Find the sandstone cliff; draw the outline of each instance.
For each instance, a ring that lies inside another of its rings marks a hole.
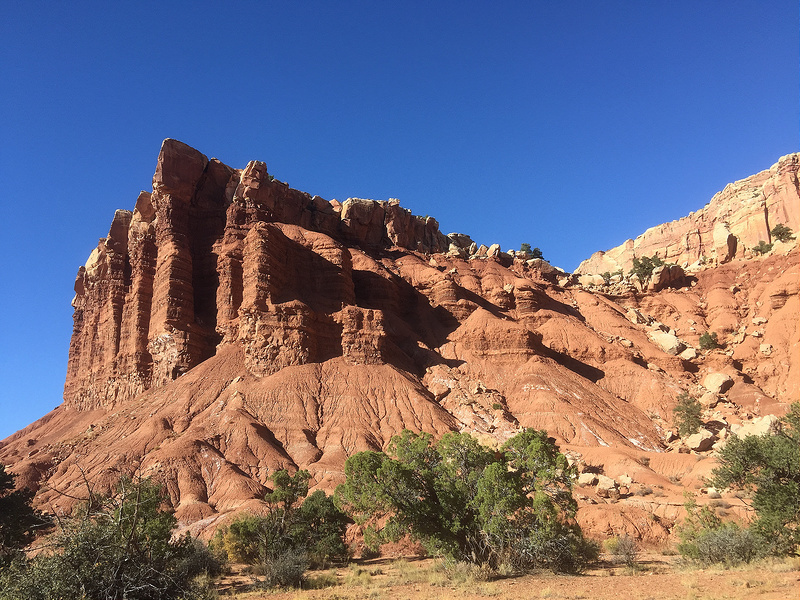
[[[772,242],[770,231],[778,224],[786,225],[796,232],[800,229],[800,184],[797,179],[800,168],[800,154],[795,153],[783,157],[769,169],[747,178],[728,185],[713,197],[705,207],[683,218],[651,228],[634,239],[630,239],[614,249],[597,252],[578,266],[576,273],[612,273],[621,269],[626,273],[631,269],[633,258],[657,255],[666,262],[687,266],[708,262],[716,264],[728,262],[734,258],[752,257],[751,249],[761,241]]]
[[[102,487],[133,468],[163,477],[181,522],[207,525],[229,512],[256,507],[275,468],[309,469],[317,486],[329,490],[342,479],[344,460],[356,451],[382,448],[404,428],[440,434],[451,430],[469,431],[485,442],[499,444],[524,426],[548,430],[579,464],[627,482],[613,503],[595,489],[580,489],[584,522],[603,532],[614,515],[629,514],[622,528],[634,528],[643,506],[616,505],[633,495],[633,486],[699,483],[710,467],[682,441],[672,441],[672,409],[681,391],[704,400],[711,444],[718,448],[732,428],[762,415],[781,414],[799,391],[798,250],[745,260],[737,258],[661,289],[595,288],[537,261],[478,246],[467,235],[440,233],[435,219],[415,217],[394,201],[349,199],[341,204],[297,191],[272,178],[258,160],[237,171],[175,140],[164,141],[150,191],[139,194],[133,211],[116,211],[109,232],[79,270],[75,285],[74,325],[63,405],[0,443],[0,462],[12,465],[20,481],[38,490],[37,504],[53,511],[68,508],[87,478]],[[725,347],[708,353],[697,349],[700,334],[716,331]],[[669,521],[681,503],[650,501],[647,510]],[[652,523],[651,537],[663,536],[668,528]],[[773,183],[792,179],[780,167]],[[723,377],[724,387],[708,383]]]

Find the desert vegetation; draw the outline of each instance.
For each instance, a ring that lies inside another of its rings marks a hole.
[[[770,232],[771,236],[775,239],[781,242],[787,242],[795,238],[794,237],[792,229],[783,224],[778,223]]]
[[[720,452],[719,465],[713,472],[710,482],[715,488],[740,490],[748,496],[757,516],[748,526],[722,520],[710,506],[699,507],[693,497],[688,496],[685,506],[688,515],[679,530],[680,540],[678,550],[686,558],[702,565],[719,563],[733,565],[767,556],[797,555],[800,542],[800,403],[795,402],[775,435],[748,436],[744,438],[732,437]]]
[[[569,573],[581,571],[599,558],[599,545],[586,539],[575,521],[576,504],[571,489],[577,472],[544,431],[526,430],[492,450],[465,433],[449,433],[436,440],[429,434],[406,431],[392,439],[385,452],[360,452],[346,460],[346,479],[332,498],[319,490],[309,495],[309,472],[280,470],[271,475],[272,490],[265,495],[262,515],[241,515],[219,530],[208,546],[188,535],[174,536],[176,523],[161,486],[150,478],[122,477],[111,494],[90,494],[68,517],[58,517],[54,532],[38,537],[36,554],[27,556],[22,549],[49,520],[30,507],[31,493],[13,491],[13,477],[2,468],[0,531],[3,535],[3,561],[0,573],[0,599],[53,600],[57,598],[155,600],[185,599],[202,600],[219,596],[214,579],[228,563],[241,563],[256,588],[305,588],[427,585],[465,587],[471,593],[499,594],[488,582],[541,569]],[[677,527],[680,539],[677,549],[684,560],[702,569],[718,564],[730,568],[757,560],[776,560],[797,555],[800,538],[800,403],[795,402],[774,435],[732,437],[720,452],[718,465],[707,484],[745,494],[756,512],[751,524],[723,520],[712,502],[700,507],[693,495],[686,495],[686,519]],[[424,567],[403,561],[370,568],[364,558],[349,568],[353,550],[344,543],[347,522],[356,522],[368,547],[363,556],[378,557],[380,544],[401,539],[418,541],[436,562]],[[604,543],[607,565],[622,565],[632,577],[649,568],[641,562],[642,552],[635,538],[619,534]],[[686,393],[680,397],[675,417],[692,424],[697,414],[695,402]]]
[[[678,396],[676,405],[673,410],[675,421],[679,434],[683,437],[697,433],[703,424],[701,416],[702,412],[702,407],[698,399],[692,398],[688,393],[684,392]]]
[[[31,503],[34,494],[30,490],[24,489],[15,489],[15,475],[7,471],[5,465],[0,464],[0,568],[6,567],[15,559],[21,558],[23,548],[32,542],[37,532],[47,528],[50,524],[50,518],[31,507]]]
[[[346,482],[335,491],[337,504],[368,530],[375,540],[395,540],[405,535],[422,542],[429,553],[494,569],[501,566],[518,570],[540,567],[569,572],[579,571],[598,554],[596,546],[584,538],[574,518],[577,506],[571,491],[575,471],[544,431],[526,430],[506,442],[498,452],[483,446],[468,434],[448,433],[436,442],[429,434],[417,434],[407,431],[392,440],[386,453],[362,452],[348,459],[345,465]]]
[[[543,258],[543,254],[540,248],[536,247],[532,248],[530,243],[522,243],[520,247],[519,253],[533,259],[539,258],[539,259]]]
[[[773,248],[773,243],[768,243],[764,240],[760,240],[758,245],[751,248],[753,253],[759,255],[768,254]]]
[[[718,334],[715,332],[704,332],[699,338],[699,346],[701,350],[711,350],[719,348],[720,346],[718,338]]]
[[[644,281],[650,278],[655,268],[664,265],[664,261],[656,254],[651,257],[645,256],[633,258],[632,267],[629,274],[638,276],[640,280]]]
[[[343,542],[348,518],[333,503],[331,498],[319,489],[307,497],[310,475],[305,469],[291,475],[284,469],[272,475],[274,490],[266,495],[267,512],[264,516],[244,515],[216,533],[210,546],[227,560],[248,564],[260,587],[287,586],[299,586],[303,583],[305,571],[310,567],[325,567],[333,561],[342,561],[348,557],[348,549]]]
[[[111,495],[97,495],[90,492],[88,498],[68,517],[59,518],[58,530],[40,543],[37,554],[31,558],[19,553],[0,575],[0,597],[4,600],[52,600],[61,599],[112,600],[116,599],[137,600],[202,599],[212,592],[210,580],[201,576],[212,576],[218,573],[220,565],[205,545],[188,536],[172,537],[176,522],[171,512],[163,507],[165,498],[162,487],[150,479],[122,477]]]

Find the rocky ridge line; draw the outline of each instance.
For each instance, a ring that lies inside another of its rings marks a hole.
[[[597,252],[578,266],[575,273],[580,274],[612,273],[621,270],[627,273],[632,267],[633,258],[656,255],[666,262],[677,264],[689,269],[729,262],[735,258],[753,257],[752,248],[762,241],[773,242],[770,232],[777,224],[784,224],[796,232],[800,229],[800,183],[797,178],[800,167],[800,153],[785,155],[769,169],[728,185],[714,196],[705,207],[678,220],[656,226],[610,250]]]

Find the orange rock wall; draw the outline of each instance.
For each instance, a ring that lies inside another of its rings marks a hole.
[[[725,263],[733,259],[752,256],[751,248],[761,241],[772,242],[770,231],[778,224],[786,225],[795,232],[800,231],[800,154],[794,153],[783,157],[769,169],[747,178],[728,185],[713,197],[705,207],[678,220],[653,227],[613,249],[597,252],[579,265],[575,272],[585,274],[613,273],[621,268],[626,274],[631,269],[633,257],[652,256],[656,254],[667,262],[688,266],[704,259],[716,263]]]
[[[287,366],[354,352],[366,361],[365,350],[357,350],[356,329],[366,322],[351,309],[337,317],[331,316],[356,302],[350,252],[342,242],[367,249],[393,246],[427,252],[447,251],[451,242],[439,232],[435,219],[415,217],[396,202],[349,199],[341,205],[305,194],[271,178],[263,162],[251,161],[244,170],[235,170],[175,140],[165,140],[158,159],[152,193],[141,192],[133,212],[117,211],[109,232],[76,275],[74,325],[64,397],[68,406],[84,410],[111,406],[152,387],[165,385],[216,353],[219,345],[239,341],[245,345],[248,369],[263,375]],[[380,313],[371,313],[366,323],[380,330]]]

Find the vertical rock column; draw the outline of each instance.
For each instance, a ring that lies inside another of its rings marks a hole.
[[[148,337],[148,348],[153,360],[152,385],[157,386],[176,378],[198,363],[203,355],[204,341],[194,322],[194,296],[192,282],[193,276],[189,221],[190,204],[197,184],[208,162],[205,156],[183,143],[168,139],[163,142],[153,182],[152,204],[155,211],[155,234],[158,250],[153,287],[152,309]]]
[[[128,231],[128,260],[130,267],[130,284],[124,307],[120,345],[117,363],[117,369],[120,374],[120,384],[125,386],[124,395],[130,398],[149,388],[152,374],[152,358],[148,350],[148,341],[157,253],[155,238],[155,212],[150,193],[142,191],[138,197]]]
[[[84,266],[79,269],[75,285],[76,295],[72,305],[75,309],[74,324],[65,389],[65,398],[74,408],[87,409],[110,406],[117,398],[116,358],[119,350],[125,297],[128,282],[127,243],[131,215],[129,211],[118,210],[115,214],[108,236],[101,239]]]

